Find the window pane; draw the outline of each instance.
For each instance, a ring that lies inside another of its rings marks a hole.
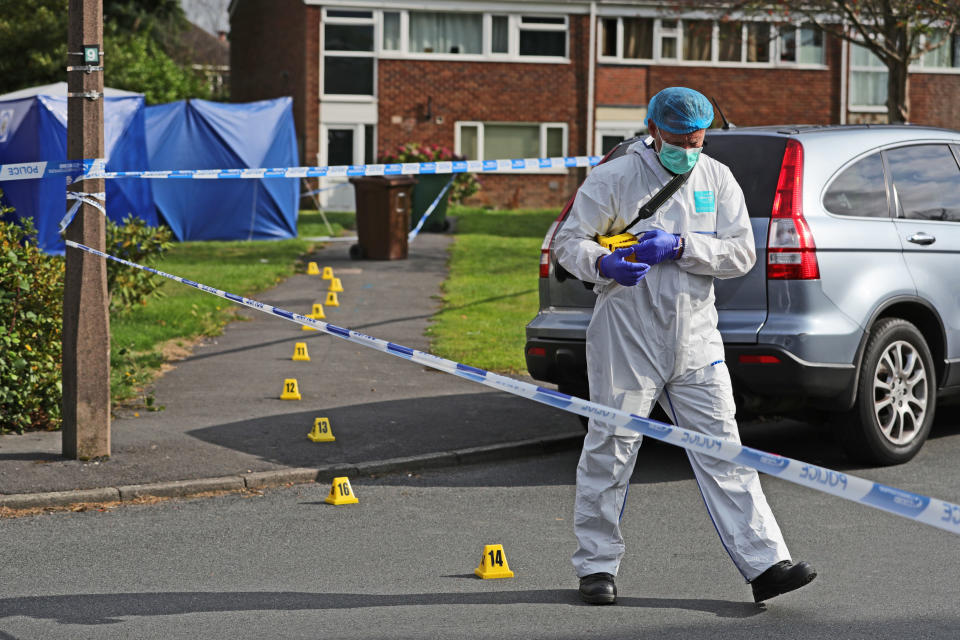
[[[676,59],[677,55],[676,37],[663,37],[661,40],[661,58],[670,59]]]
[[[508,53],[509,34],[508,27],[508,20],[507,16],[492,16],[491,52],[496,53]]]
[[[363,160],[364,163],[374,163],[376,155],[375,151],[376,147],[375,142],[374,129],[374,125],[364,125],[364,146],[365,156]]]
[[[474,125],[468,125],[460,127],[460,153],[468,160],[475,160],[480,159],[478,155],[478,127]]]
[[[960,171],[950,149],[945,145],[914,145],[890,150],[886,152],[895,186],[904,215],[908,219],[960,221]]]
[[[923,66],[928,67],[948,67],[952,66],[951,55],[951,38],[947,37],[944,41],[944,30],[938,29],[934,29],[926,37],[926,41],[930,46],[942,41],[942,45],[937,48],[923,54]]]
[[[838,215],[877,217],[888,217],[889,214],[882,161],[880,154],[876,153],[857,162],[843,171],[826,192],[824,199],[824,204],[827,210]]]
[[[653,59],[653,19],[645,18],[623,18],[624,30],[624,47],[623,54],[624,58],[639,59]]]
[[[684,20],[683,25],[684,38],[683,41],[683,59],[688,60],[707,61],[711,60],[712,29],[713,23],[710,21],[698,21]]]
[[[796,28],[791,26],[787,26],[781,29],[780,36],[780,60],[786,62],[796,62]]]
[[[526,16],[522,16],[521,22],[527,24],[547,24],[564,25],[566,20],[562,17],[548,17]]]
[[[352,57],[348,58],[324,56],[324,93],[329,94],[373,95],[373,67],[374,61],[372,57]]]
[[[675,29],[677,26],[677,20],[661,20],[661,29]]]
[[[482,16],[478,14],[465,14],[422,12],[409,12],[410,30],[410,52],[476,54],[482,53]]]
[[[524,31],[520,30],[520,55],[555,56],[566,56],[566,31]]]
[[[601,139],[601,146],[600,155],[605,155],[626,138],[624,136],[616,135],[603,135]]]
[[[539,125],[512,125],[484,124],[484,159],[520,158],[538,157],[540,148],[539,131]]]
[[[887,72],[865,71],[852,70],[850,76],[850,104],[856,106],[885,106],[887,98]]]
[[[606,56],[617,56],[617,18],[605,18],[600,21],[602,30],[601,37],[601,55]]]
[[[373,51],[373,25],[326,24],[325,31],[324,46],[326,50],[355,51]]]
[[[353,148],[354,138],[354,133],[353,129],[328,129],[327,152],[327,164],[330,166],[349,165],[354,164]]]
[[[821,64],[824,62],[823,49],[823,33],[818,29],[811,25],[805,25],[800,30],[800,43],[797,62],[803,64]]]
[[[546,130],[546,157],[559,157],[563,155],[563,129],[559,127],[548,127]]]
[[[721,61],[734,62],[741,62],[742,26],[740,23],[725,22],[720,22],[718,30],[718,58]]]
[[[385,12],[383,15],[383,49],[394,51],[400,49],[400,14],[396,12]]]
[[[771,41],[770,30],[770,26],[764,23],[747,23],[747,62],[770,62],[770,45]]]
[[[883,62],[871,50],[864,46],[856,44],[851,44],[851,66],[856,67],[871,67],[881,69],[886,68]]]
[[[327,17],[356,18],[372,18],[372,11],[354,10],[342,10],[328,9],[326,13]]]

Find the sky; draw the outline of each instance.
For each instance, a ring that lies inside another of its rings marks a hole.
[[[189,20],[212,34],[216,35],[218,31],[229,31],[229,20],[227,10],[230,0],[179,0]]]

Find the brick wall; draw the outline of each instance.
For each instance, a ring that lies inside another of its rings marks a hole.
[[[596,104],[600,106],[645,106],[651,96],[647,94],[647,81],[649,67],[645,66],[610,65],[598,65],[596,72],[596,89],[595,96]]]
[[[910,76],[910,96],[911,104],[910,121],[916,124],[938,126],[956,129],[960,129],[960,75],[950,74],[912,74]]]
[[[293,110],[300,157],[313,165],[317,148],[317,104],[316,67],[320,11],[318,7],[306,7],[301,0],[245,0],[237,3],[230,20],[232,46],[230,52],[231,74],[231,101],[246,102],[288,96],[294,98]]]
[[[728,119],[740,126],[793,123],[827,124],[839,121],[839,81],[840,47],[836,41],[828,38],[826,56],[830,68],[822,70],[795,70],[780,68],[746,68],[651,65],[645,66],[599,65],[597,75],[597,104],[601,106],[632,105],[646,105],[651,96],[669,86],[687,86],[717,100]]]

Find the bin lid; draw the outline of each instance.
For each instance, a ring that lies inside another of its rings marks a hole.
[[[399,186],[416,184],[417,180],[415,175],[395,175],[393,176],[366,176],[350,177],[349,181],[354,184],[377,184],[383,186]]]

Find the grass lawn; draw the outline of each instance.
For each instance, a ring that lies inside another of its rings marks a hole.
[[[450,255],[450,273],[443,287],[443,307],[428,330],[432,351],[437,355],[473,366],[504,373],[526,373],[523,350],[525,342],[525,326],[538,312],[538,283],[540,248],[545,232],[559,213],[557,209],[496,211],[452,206],[447,215],[457,218],[456,234]]]
[[[148,392],[139,391],[150,381],[165,359],[164,352],[187,344],[199,336],[218,335],[226,323],[235,317],[237,305],[167,279],[161,287],[162,297],[151,298],[148,304],[125,314],[113,314],[111,318],[111,394],[114,402],[136,400],[149,407],[154,403]],[[299,239],[274,241],[239,242],[194,242],[176,243],[155,266],[161,270],[234,293],[249,296],[272,286],[306,265],[298,260],[313,247],[313,243]],[[328,229],[317,212],[300,212],[298,223],[300,236],[328,236]],[[353,213],[326,213],[336,235],[355,219]]]

